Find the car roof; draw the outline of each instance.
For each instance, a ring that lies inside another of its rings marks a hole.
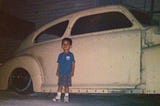
[[[49,27],[56,23],[60,22],[64,20],[68,20],[67,19],[69,20],[71,17],[80,15],[88,13],[96,12],[98,13],[100,11],[104,11],[109,10],[107,11],[111,10],[110,11],[116,10],[115,11],[121,10],[126,12],[128,11],[124,6],[120,5],[105,5],[107,6],[98,7],[85,10],[80,11],[78,12],[72,13],[69,15],[64,16],[60,18],[54,20],[44,25],[28,36],[22,43],[18,50],[19,51],[24,50],[22,49],[28,48],[32,46],[33,46],[34,42],[33,40],[35,39],[37,34],[38,34],[43,30],[47,28],[45,27]]]

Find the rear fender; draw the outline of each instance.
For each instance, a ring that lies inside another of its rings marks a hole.
[[[143,50],[142,62],[142,66],[143,72],[144,73],[143,76],[142,75],[144,81],[142,81],[146,84],[145,89],[145,93],[149,93],[153,94],[152,93],[156,94],[158,93],[159,95],[160,91],[160,76],[159,78],[160,72],[160,46],[154,46],[156,47],[147,48]]]
[[[38,60],[34,57],[30,55],[22,55],[24,56],[19,56],[12,59],[8,61],[1,67],[0,74],[0,89],[4,90],[8,88],[8,84],[9,78],[11,74],[14,70],[18,68],[22,68],[26,70],[30,75],[32,79],[33,85],[33,87],[34,91],[39,92],[41,91],[41,86],[44,80],[44,78],[42,68]]]

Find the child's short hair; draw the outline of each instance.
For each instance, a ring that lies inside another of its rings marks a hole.
[[[70,38],[63,38],[62,41],[62,45],[64,41],[68,41],[70,44],[71,46],[72,44],[72,39]]]

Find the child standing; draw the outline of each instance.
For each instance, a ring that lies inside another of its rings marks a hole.
[[[70,52],[70,49],[72,45],[72,40],[69,38],[64,38],[62,41],[61,48],[62,46],[63,52],[59,54],[57,62],[58,64],[57,72],[56,74],[58,77],[58,89],[57,94],[55,98],[53,98],[53,101],[57,101],[61,100],[61,96],[63,88],[64,87],[65,94],[64,98],[64,102],[69,102],[69,88],[72,84],[71,82],[71,78],[74,74],[75,65],[75,61],[74,56],[72,52]]]

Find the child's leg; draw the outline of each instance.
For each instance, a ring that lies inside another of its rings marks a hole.
[[[59,85],[58,88],[58,92],[62,93],[63,86]]]
[[[62,98],[61,97],[63,87],[62,84],[63,77],[61,76],[59,76],[58,83],[58,87],[57,94],[55,98],[58,99]]]
[[[58,86],[57,94],[56,97],[53,98],[53,101],[56,101],[61,99],[61,97],[63,86]]]
[[[61,97],[63,86],[58,85],[60,86],[58,86],[57,97],[60,98],[61,98]]]
[[[65,86],[65,91],[64,102],[67,102],[65,103],[69,102],[69,86]]]
[[[69,86],[65,86],[65,94],[68,93],[69,95]]]
[[[65,96],[69,96],[69,88],[72,84],[71,83],[71,76],[69,75],[70,76],[66,76],[66,80],[65,84],[64,88],[65,86]]]

